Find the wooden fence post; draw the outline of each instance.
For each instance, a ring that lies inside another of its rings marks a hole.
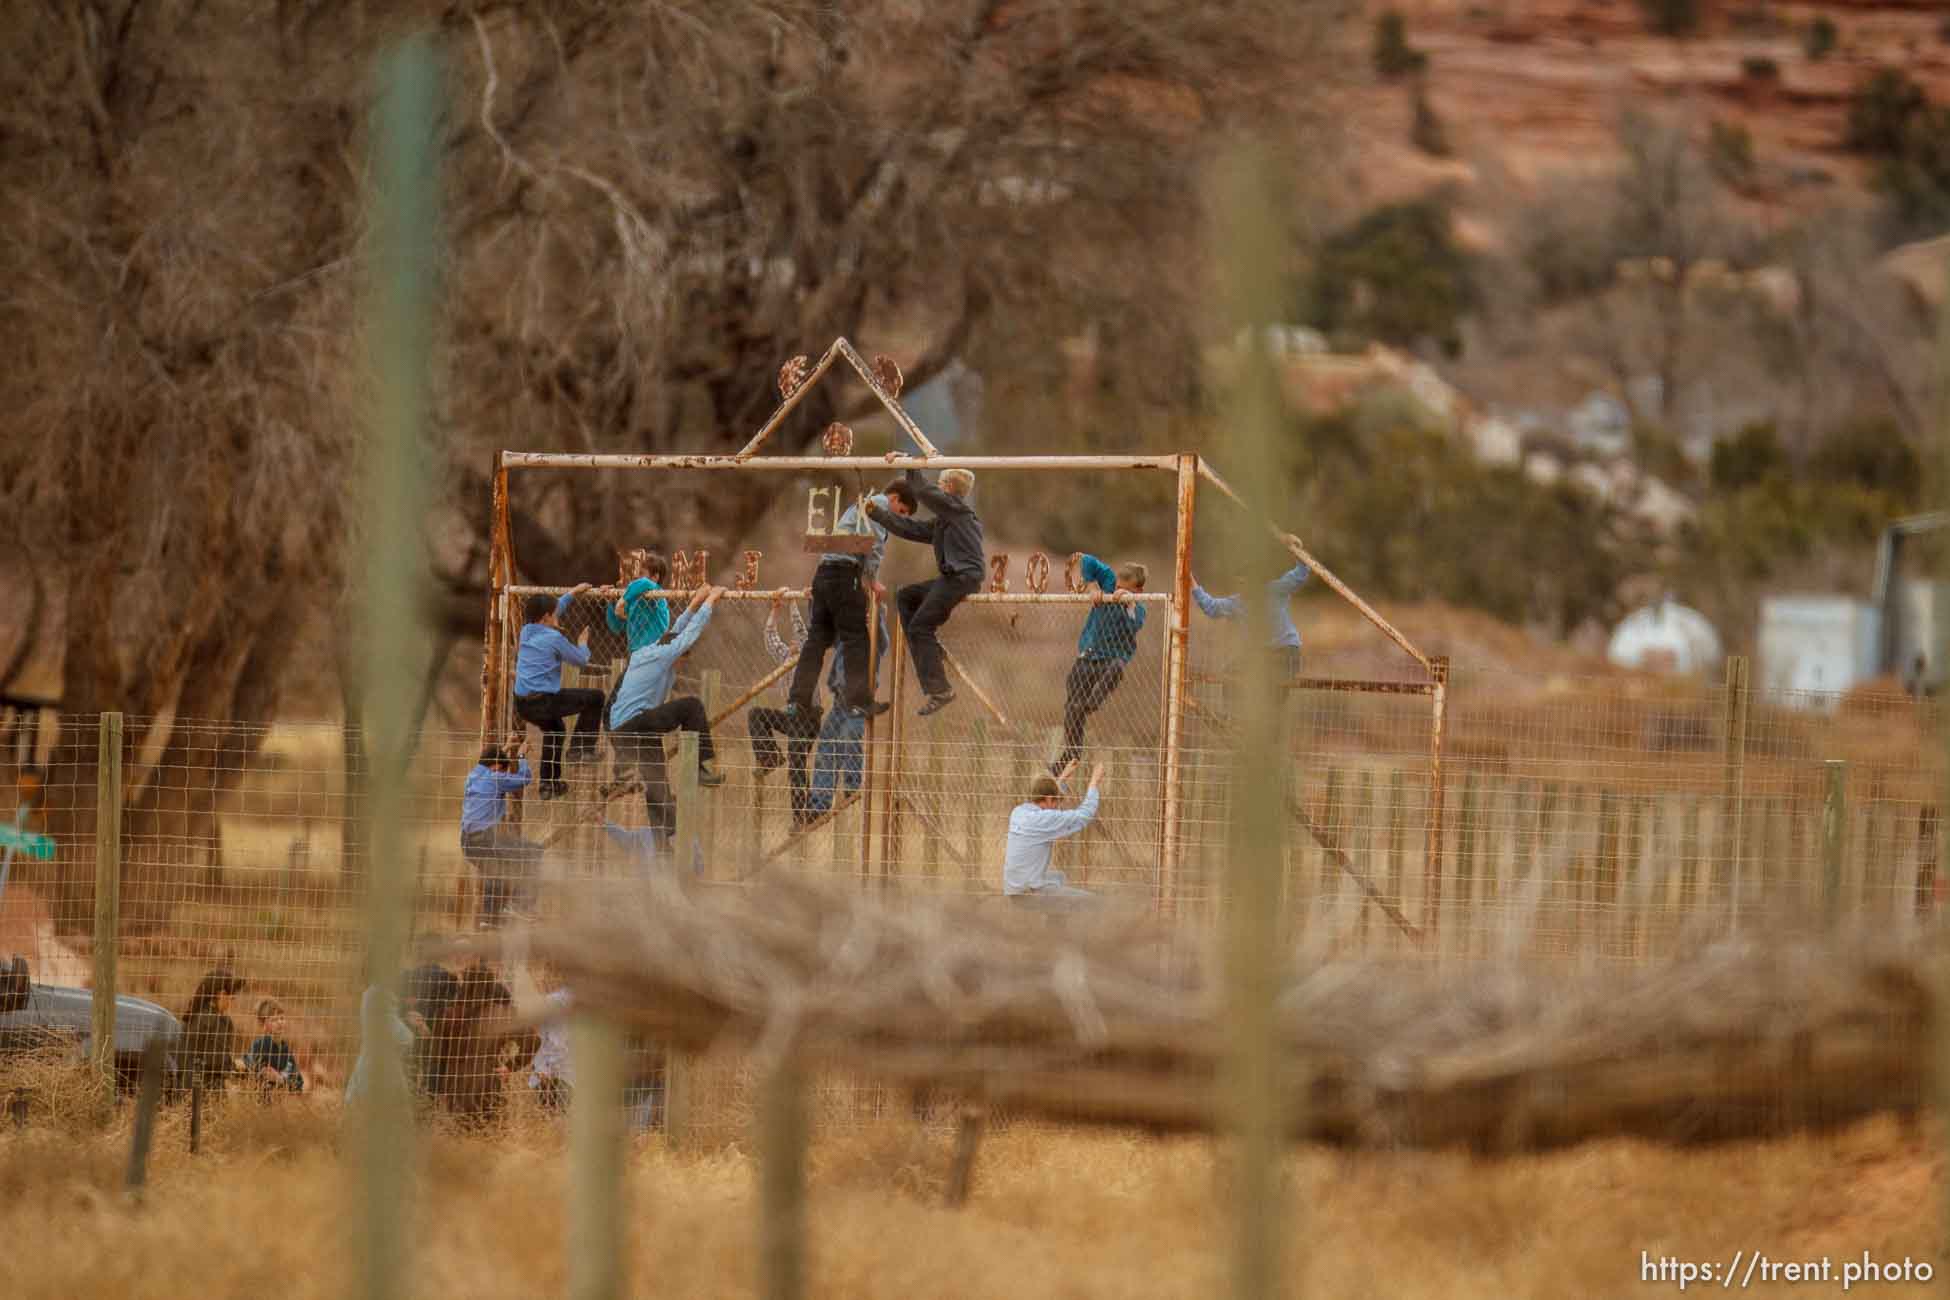
[[[613,1022],[577,1012],[569,1025],[570,1049],[575,1065],[575,1085],[570,1100],[569,1151],[568,1295],[574,1300],[618,1300],[624,1293],[624,1164],[628,1148],[624,1123],[624,1049],[621,1029]]]
[[[680,869],[694,869],[704,864],[702,842],[704,830],[698,783],[699,753],[697,733],[686,730],[676,733],[676,757],[667,768],[675,807],[675,826],[673,838],[673,862]],[[662,743],[654,737],[650,743]]]
[[[803,1072],[789,1060],[781,1060],[760,1087],[760,1188],[758,1229],[761,1279],[760,1294],[768,1300],[798,1300],[805,1292],[805,1161],[808,1131]]]
[[[721,797],[714,797],[698,806],[698,815],[704,873],[707,878],[724,879],[731,875],[720,860],[721,842]],[[707,717],[715,717],[725,696],[721,670],[707,669],[701,673],[700,689]],[[721,775],[726,771],[726,765],[720,752],[716,766]]]
[[[1838,922],[1840,915],[1845,853],[1847,818],[1846,790],[1847,762],[1831,759],[1824,762],[1826,781],[1822,826],[1823,887],[1823,909],[1825,922],[1832,927]]]
[[[1372,879],[1374,856],[1368,847],[1373,841],[1371,829],[1375,820],[1375,782],[1372,770],[1364,770],[1361,775],[1355,804],[1356,813],[1350,820],[1347,832],[1335,841]],[[1371,899],[1364,894],[1360,906],[1357,934],[1357,945],[1364,950],[1367,945]]]
[[[1406,913],[1405,884],[1407,801],[1406,773],[1398,766],[1391,771],[1389,783],[1389,823],[1387,837],[1388,882],[1386,891],[1389,901],[1398,909]]]
[[[1599,838],[1594,895],[1594,924],[1601,952],[1606,946],[1606,936],[1616,931],[1619,890],[1619,864],[1621,848],[1621,830],[1619,822],[1619,797],[1610,791],[1602,791],[1599,800]]]
[[[123,801],[122,765],[124,718],[118,711],[100,715],[97,773],[96,868],[91,1035],[93,1066],[111,1088],[115,1081],[115,1047],[118,925]]]
[[[673,837],[673,869],[685,871],[698,862],[700,821],[698,774],[698,735],[690,731],[677,732],[677,751],[670,777],[675,808],[675,829]],[[689,1142],[691,1135],[692,1109],[692,1064],[688,1053],[665,1049],[665,1134],[673,1146]]]
[[[1467,954],[1475,942],[1471,927],[1473,922],[1474,876],[1476,861],[1476,834],[1479,791],[1479,782],[1476,770],[1471,768],[1465,771],[1458,812],[1455,883],[1452,910],[1460,930],[1456,951]]]
[[[975,717],[971,724],[974,768],[972,783],[963,799],[966,845],[964,857],[972,880],[994,884],[999,889],[999,872],[992,880],[980,870],[989,858],[991,850],[982,840],[985,810],[1001,801],[1002,792],[995,788],[993,769],[994,762],[987,718]]]
[[[1749,709],[1749,662],[1744,656],[1731,656],[1726,661],[1721,733],[1723,760],[1719,837],[1714,894],[1716,901],[1726,902],[1732,895],[1736,865],[1742,853],[1744,771]]]

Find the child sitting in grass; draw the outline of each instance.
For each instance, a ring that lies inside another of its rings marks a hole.
[[[256,1009],[261,1034],[252,1041],[244,1059],[248,1070],[266,1090],[303,1091],[304,1079],[286,1036],[286,1012],[276,999],[267,997],[261,1000]]]

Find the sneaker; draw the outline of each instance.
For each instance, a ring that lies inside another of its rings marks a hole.
[[[928,699],[917,711],[917,716],[927,716],[937,712],[944,708],[955,700],[955,693],[951,690],[938,695],[931,695]]]
[[[875,700],[864,706],[855,708],[851,711],[857,716],[865,718],[872,718],[877,717],[891,709],[891,704],[886,701]]]
[[[711,788],[721,786],[725,783],[725,776],[712,764],[700,764],[698,778],[699,787]]]

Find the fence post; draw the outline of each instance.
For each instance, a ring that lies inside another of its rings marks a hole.
[[[805,1292],[805,1156],[808,1136],[803,1072],[789,1059],[780,1061],[762,1085],[760,1120],[760,1210],[759,1235],[761,1282],[760,1294],[770,1300],[798,1300]]]
[[[1716,864],[1716,896],[1729,899],[1733,887],[1734,869],[1742,851],[1744,770],[1749,708],[1749,661],[1742,655],[1727,658],[1725,669],[1725,692],[1722,715],[1722,742],[1723,760],[1721,816],[1719,828],[1720,850]]]
[[[708,877],[722,878],[727,874],[720,859],[721,829],[720,807],[722,800],[721,795],[698,805],[698,831],[702,844],[701,852],[704,874]],[[715,717],[725,695],[721,670],[707,668],[701,675],[701,694],[708,717]],[[725,774],[726,766],[720,753],[717,765],[720,774]]]
[[[698,737],[696,733],[681,730],[677,735],[677,750],[671,777],[675,807],[675,825],[672,848],[674,869],[681,871],[698,863],[696,838],[699,832]],[[666,1048],[665,1057],[666,1088],[665,1117],[666,1136],[673,1146],[689,1142],[691,1123],[691,1061],[688,1053]]]
[[[1452,915],[1461,927],[1458,951],[1467,954],[1472,945],[1474,915],[1473,902],[1476,860],[1479,784],[1475,769],[1465,769],[1458,815],[1457,854],[1457,871]]]
[[[1388,801],[1389,807],[1389,823],[1387,835],[1387,897],[1394,906],[1406,915],[1405,880],[1405,859],[1407,806],[1406,775],[1400,767],[1396,767],[1390,772]]]
[[[905,630],[898,616],[889,621],[889,657],[891,706],[888,715],[888,742],[883,761],[880,820],[880,878],[877,884],[881,890],[889,889],[892,875],[898,870],[901,850],[900,838],[901,820],[898,799],[905,760],[905,738],[907,722],[904,712],[906,698],[905,685],[907,646]],[[872,808],[864,807],[863,822],[873,817]]]
[[[1845,760],[1825,760],[1826,790],[1823,808],[1822,834],[1824,919],[1832,927],[1840,917],[1847,821],[1846,792],[1847,764]]]
[[[117,711],[100,715],[97,772],[96,867],[91,1034],[93,1066],[105,1082],[114,1084],[119,886],[121,872],[122,772],[124,717]]]
[[[1350,819],[1346,833],[1335,841],[1372,879],[1374,875],[1375,856],[1371,850],[1376,838],[1373,833],[1376,808],[1376,785],[1372,769],[1364,769],[1361,773],[1358,796],[1354,805],[1356,812]],[[1358,914],[1357,941],[1359,949],[1366,950],[1369,930],[1369,916],[1373,900],[1364,893]]]
[[[982,813],[985,808],[1000,802],[1000,792],[995,786],[995,756],[989,747],[989,718],[978,717],[971,724],[975,749],[975,781],[967,790],[967,797],[961,800],[961,810],[967,826],[967,851],[963,856],[969,865],[969,871],[979,871],[979,864],[987,860],[987,846],[981,842]],[[1000,888],[1000,874],[993,883]],[[976,876],[978,882],[986,877]]]
[[[624,1218],[622,1202],[624,1163],[628,1148],[624,1128],[624,1053],[621,1029],[613,1022],[578,1012],[572,1017],[569,1029],[575,1072],[569,1119],[569,1295],[572,1300],[616,1300],[625,1293],[623,1264]]]
[[[1286,1243],[1307,1235],[1289,1198],[1284,1159],[1309,1082],[1284,1050],[1277,1005],[1287,970],[1286,919],[1278,906],[1279,870],[1293,817],[1286,805],[1286,770],[1291,763],[1286,724],[1286,683],[1263,661],[1244,670],[1236,741],[1231,757],[1223,914],[1226,1053],[1221,1068],[1223,1130],[1230,1140],[1231,1295],[1241,1300],[1271,1300],[1287,1290]],[[1222,289],[1249,342],[1229,398],[1232,447],[1247,481],[1268,494],[1279,492],[1274,447],[1284,408],[1275,365],[1266,345],[1266,327],[1280,311],[1274,278],[1267,273],[1283,258],[1271,153],[1247,146],[1229,158],[1216,190],[1224,251]],[[1190,509],[1185,493],[1191,463],[1180,458],[1180,520],[1174,618],[1173,704],[1166,734],[1173,765],[1182,706],[1185,602],[1189,597]],[[1248,520],[1229,518],[1224,557],[1239,569],[1248,568],[1259,541]],[[1175,866],[1176,825],[1167,817],[1166,831],[1175,849],[1167,864]],[[1176,812],[1175,770],[1166,798]]]
[[[1192,600],[1191,554],[1195,514],[1198,456],[1181,454],[1177,459],[1175,552],[1170,623],[1166,647],[1163,699],[1164,770],[1161,785],[1158,909],[1167,916],[1176,909],[1183,809],[1183,769],[1184,717],[1189,655],[1189,610]]]
[[[674,765],[669,768],[675,812],[673,843],[673,863],[680,868],[697,869],[701,863],[702,811],[699,800],[699,753],[697,733],[686,730],[676,733],[677,744]],[[662,743],[654,738],[651,743]]]
[[[1423,932],[1433,951],[1439,952],[1438,936],[1442,891],[1441,870],[1442,866],[1443,811],[1445,782],[1443,757],[1449,663],[1447,656],[1435,656],[1430,659],[1432,712],[1430,763],[1430,791],[1427,810]]]

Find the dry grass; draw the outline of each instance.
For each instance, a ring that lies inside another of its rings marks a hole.
[[[1834,1136],[1682,1154],[1614,1141],[1559,1155],[1486,1163],[1449,1155],[1304,1153],[1291,1160],[1293,1270],[1308,1294],[1470,1297],[1608,1296],[1640,1293],[1639,1252],[1725,1259],[1739,1248],[1788,1257],[1927,1254],[1933,1250],[1940,1161],[1922,1135],[1880,1119]],[[958,1213],[936,1203],[949,1137],[892,1120],[869,1130],[821,1136],[811,1153],[811,1295],[841,1297],[1169,1297],[1218,1293],[1224,1262],[1223,1177],[1210,1142],[1012,1126],[984,1144],[973,1200]],[[120,1193],[127,1124],[89,1137],[51,1127],[0,1138],[0,1285],[8,1297],[239,1295],[343,1296],[352,1289],[353,1219],[338,1109],[308,1102],[268,1108],[234,1103],[211,1122],[206,1153],[189,1158],[180,1114],[165,1117],[146,1207],[131,1210]],[[438,1132],[422,1147],[415,1240],[416,1294],[479,1297],[554,1296],[565,1289],[561,1131],[525,1112],[494,1142]],[[671,1297],[742,1296],[754,1293],[753,1161],[737,1149],[678,1155],[653,1138],[639,1143],[628,1165],[630,1275],[640,1289]]]

